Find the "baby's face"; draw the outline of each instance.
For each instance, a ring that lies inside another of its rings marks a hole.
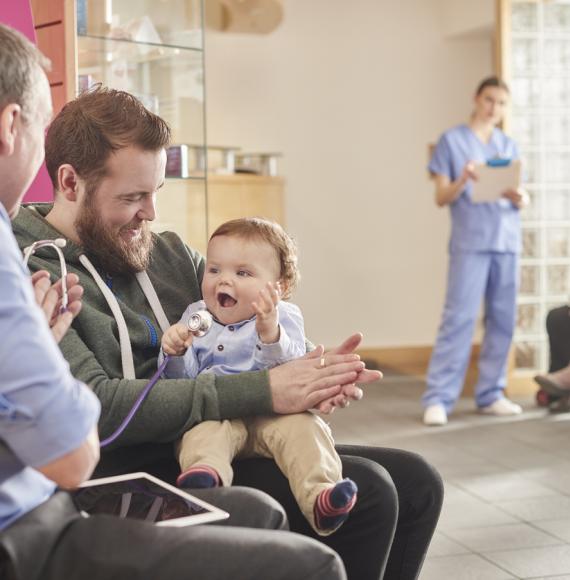
[[[264,240],[248,240],[235,236],[216,236],[208,243],[206,269],[202,283],[202,294],[207,307],[217,320],[224,324],[234,324],[251,318],[255,314],[251,302],[258,301],[259,293],[269,281],[277,283],[279,279],[280,269],[276,250]]]

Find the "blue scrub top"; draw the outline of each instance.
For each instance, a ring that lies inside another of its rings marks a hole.
[[[450,252],[503,252],[516,253],[520,251],[521,243],[520,212],[509,200],[505,199],[490,203],[471,203],[472,182],[468,181],[465,188],[458,198],[450,204],[452,223],[450,246]],[[491,159],[498,158],[519,159],[517,144],[499,129],[495,128],[488,143],[484,143],[467,125],[463,124],[446,131],[439,139],[428,168],[431,173],[447,176],[452,182],[459,178],[465,165],[470,161],[484,163]]]
[[[43,313],[35,303],[30,277],[23,264],[22,257],[12,233],[10,221],[4,206],[0,203],[0,450],[0,531],[27,512],[44,502],[55,491],[55,484],[33,468],[44,465],[76,449],[83,443],[99,416],[99,402],[90,389],[72,377],[68,366],[54,340]]]

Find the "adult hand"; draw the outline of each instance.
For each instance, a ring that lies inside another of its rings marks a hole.
[[[351,400],[360,400],[363,395],[363,391],[355,383],[363,384],[373,382],[381,379],[383,375],[380,371],[374,370],[370,370],[363,368],[358,374],[356,379],[353,383],[342,385],[340,392],[336,395],[320,402],[316,407],[318,411],[324,414],[330,414],[338,407],[343,408],[349,406]],[[361,333],[355,333],[349,337],[338,347],[330,351],[330,354],[348,354],[353,352],[361,343],[363,336]],[[331,355],[325,354],[325,361]]]
[[[68,307],[66,311],[62,313],[60,312],[62,292],[61,281],[59,279],[53,286],[50,282],[50,276],[47,271],[41,270],[33,274],[31,278],[36,301],[44,313],[48,322],[55,340],[59,343],[69,328],[73,320],[81,310],[81,298],[83,294],[83,289],[79,284],[79,277],[75,274],[68,274],[66,279],[68,291]]]
[[[331,352],[324,357],[324,347],[320,344],[313,351],[302,357],[273,368],[269,370],[269,379],[274,411],[281,414],[288,414],[302,412],[318,406],[320,402],[334,397],[340,393],[344,385],[352,385],[365,370],[364,365],[356,354]]]
[[[475,164],[473,161],[469,161],[464,167],[460,178],[463,183],[466,183],[470,179],[475,181],[478,179],[475,168]]]
[[[530,199],[528,194],[522,187],[517,189],[510,189],[503,192],[502,196],[511,201],[511,202],[516,208],[521,209],[529,203]]]

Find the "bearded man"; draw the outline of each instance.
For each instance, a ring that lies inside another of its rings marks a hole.
[[[206,262],[173,233],[150,234],[148,223],[155,219],[155,200],[165,178],[166,151],[171,136],[167,124],[128,93],[97,87],[67,104],[53,121],[46,136],[46,162],[55,191],[54,204],[22,209],[13,227],[22,249],[38,239],[64,237],[69,241],[64,250],[70,272],[77,273],[84,288],[83,309],[60,344],[73,374],[91,387],[101,401],[100,436],[106,438],[118,428],[156,368],[163,329],[180,319],[186,305],[201,299],[200,284]],[[125,431],[104,451],[96,475],[143,470],[172,481],[177,473],[173,443],[196,424],[204,420],[221,420],[276,413],[296,413],[315,407],[326,411],[360,398],[363,392],[355,384],[378,380],[380,373],[368,370],[353,352],[362,337],[356,334],[325,356],[320,346],[306,356],[268,370],[225,376],[202,374],[196,379],[159,379]],[[402,451],[339,445],[344,474],[359,485],[358,503],[341,530],[321,540],[341,555],[350,579],[376,580],[386,571],[386,578],[417,578],[441,509],[443,491],[439,475],[419,456]],[[299,511],[286,480],[272,460],[250,459],[235,462],[235,484],[255,487],[272,495],[285,507],[293,531],[314,535]],[[30,262],[32,269],[46,269],[57,277],[58,261],[49,250],[37,252]]]

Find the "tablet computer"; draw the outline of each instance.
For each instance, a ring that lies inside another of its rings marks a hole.
[[[199,499],[184,491],[168,484],[149,474],[143,472],[139,472],[86,481],[72,493],[77,508],[86,515],[106,514],[124,518],[132,518],[154,523],[160,526],[184,526],[221,520],[230,517],[228,513]]]

